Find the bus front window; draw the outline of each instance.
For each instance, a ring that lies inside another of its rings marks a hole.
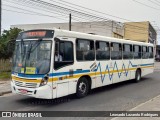
[[[17,73],[28,74],[44,74],[48,73],[50,69],[51,53],[51,41],[42,40],[40,41],[26,41],[16,42],[15,53],[14,51],[13,62],[13,72]]]

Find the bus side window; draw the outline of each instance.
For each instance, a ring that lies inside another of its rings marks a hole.
[[[110,58],[110,53],[109,42],[96,41],[96,59],[99,60],[109,60]]]
[[[73,43],[69,41],[61,41],[55,44],[55,57],[54,68],[57,69],[61,68],[61,67],[69,65],[74,63],[73,50]]]
[[[142,49],[142,59],[148,59],[148,48],[147,50],[148,47],[147,46],[143,46]]]
[[[123,59],[132,59],[133,57],[132,51],[133,53],[132,49],[132,45],[127,44],[123,44]]]
[[[153,47],[148,47],[149,51],[149,58],[153,58],[154,57],[153,52]]]
[[[116,60],[122,59],[122,44],[118,43],[111,43],[111,59]]]
[[[141,47],[142,46],[134,45],[133,47],[134,55],[134,59],[141,59],[142,54],[141,50],[142,52]]]
[[[76,44],[76,57],[77,61],[90,61],[95,60],[95,54],[94,45],[94,41],[93,40],[81,39],[77,39]]]

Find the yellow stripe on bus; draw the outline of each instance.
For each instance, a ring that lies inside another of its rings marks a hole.
[[[105,72],[98,72],[83,74],[79,74],[71,76],[56,77],[50,78],[49,78],[48,82],[52,82],[60,80],[73,79],[79,78],[83,76],[88,75],[91,77],[91,76],[95,76],[100,75],[109,74],[109,72],[107,71],[103,71]],[[24,82],[38,83],[42,83],[41,82],[42,79],[26,79],[13,76],[12,75],[12,80]],[[130,68],[128,69],[114,70],[110,71],[110,74],[115,73],[128,71],[132,71],[138,69],[136,68]],[[143,67],[139,67],[142,68],[154,68],[154,66],[145,66]]]

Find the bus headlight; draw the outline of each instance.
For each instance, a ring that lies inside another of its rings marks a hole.
[[[43,86],[47,84],[48,82],[49,76],[47,74],[42,80],[40,84],[40,86]]]

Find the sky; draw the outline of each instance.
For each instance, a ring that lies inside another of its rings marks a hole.
[[[153,26],[159,26],[160,28],[160,19],[159,21],[160,15],[160,3],[155,4],[156,1],[159,1],[157,0],[144,0],[138,1],[147,5],[145,6],[136,2],[134,1],[136,0],[64,0],[81,6],[82,6],[95,10],[108,14],[122,18],[132,21],[137,21],[135,22],[142,21],[149,21],[151,22]],[[68,18],[65,19],[67,20],[62,20],[51,17],[45,16],[29,15],[21,13],[17,13],[9,11],[6,11],[6,9],[9,10],[18,10],[5,6],[6,4],[9,5],[11,4],[8,2],[6,2],[10,0],[2,0],[2,9],[3,7],[2,14],[2,29],[9,29],[10,27],[10,25],[21,24],[28,24],[47,23],[56,23],[67,22],[68,20]],[[103,15],[109,19],[112,19],[117,21],[124,22],[124,20],[118,18],[110,17],[112,16]],[[45,0],[43,1],[51,2],[53,0]],[[160,37],[157,38],[160,39]],[[59,0],[54,0],[57,1]],[[159,30],[158,33],[160,32]]]

